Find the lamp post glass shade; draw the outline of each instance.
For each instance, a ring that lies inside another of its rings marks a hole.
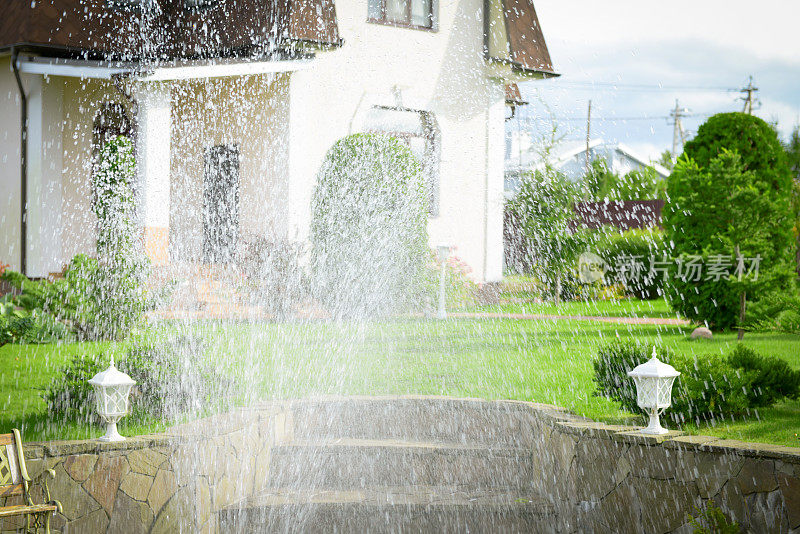
[[[117,370],[112,356],[110,365],[106,370],[96,374],[93,378],[88,381],[93,387],[97,412],[107,424],[107,434],[99,439],[102,441],[122,441],[126,439],[117,432],[116,423],[124,416],[128,414],[129,408],[129,396],[132,386],[136,384],[128,375]]]
[[[652,358],[645,363],[638,366],[627,374],[634,379],[637,389],[637,403],[649,416],[649,425],[640,432],[647,434],[663,434],[669,431],[661,426],[659,416],[663,411],[671,405],[672,386],[676,378],[681,374],[671,366],[660,361],[656,355],[656,350],[654,346]]]

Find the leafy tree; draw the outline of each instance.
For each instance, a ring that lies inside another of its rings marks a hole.
[[[673,243],[676,262],[669,278],[668,294],[674,308],[692,320],[705,321],[714,328],[725,329],[744,322],[747,299],[753,300],[767,292],[787,287],[791,278],[791,222],[789,200],[790,175],[786,161],[776,135],[763,120],[747,115],[736,113],[715,115],[700,128],[696,137],[689,144],[668,180],[667,190],[669,201],[663,214],[667,240]],[[719,277],[703,271],[699,278],[687,275],[687,267],[692,262],[704,265],[730,263]],[[760,258],[757,277],[736,271],[745,264],[745,258]]]
[[[329,151],[317,176],[317,183],[312,200],[311,251],[312,282],[315,295],[335,318],[361,318],[392,313],[418,303],[427,251],[427,221],[424,190],[420,164],[405,144],[395,138],[370,134],[357,134],[341,139]]]
[[[789,139],[784,146],[789,164],[793,172],[796,179],[800,180],[800,125],[794,127]]]
[[[590,199],[601,201],[605,200],[620,201],[662,198],[664,193],[664,181],[660,179],[654,168],[649,166],[639,170],[633,170],[621,177],[612,171],[604,158],[597,158],[591,162],[589,171],[584,178],[586,191]]]
[[[674,166],[675,161],[674,160],[674,154],[669,150],[664,150],[659,157],[655,162],[661,165],[668,170],[672,170]]]
[[[515,230],[521,235],[526,253],[525,264],[531,267],[544,283],[552,288],[557,303],[560,299],[562,282],[565,275],[576,267],[578,256],[585,246],[582,235],[573,231],[574,204],[579,197],[579,186],[570,181],[564,174],[547,165],[544,171],[533,171],[524,175],[518,193],[507,205],[510,221]]]
[[[793,173],[794,179],[792,185],[792,209],[794,216],[794,231],[796,243],[796,271],[800,277],[800,126],[795,126],[788,141],[784,145],[788,161]]]

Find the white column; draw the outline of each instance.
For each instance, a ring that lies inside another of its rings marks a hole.
[[[138,107],[137,112],[137,128],[136,149],[138,217],[144,233],[145,252],[154,265],[163,265],[169,262],[169,225],[170,197],[171,117],[172,107],[170,86],[166,84],[153,83],[138,85],[135,92]]]
[[[41,75],[27,75],[25,81],[28,94],[27,201],[27,275],[31,277],[45,277],[63,268],[61,219],[62,213],[62,156],[61,135],[62,131],[61,110],[62,90],[59,82],[45,82]]]
[[[487,152],[485,193],[484,250],[483,281],[490,282],[502,280],[503,256],[503,217],[504,205],[503,184],[505,137],[505,101],[504,84],[502,80],[490,79],[488,91],[488,107],[486,131],[487,138],[486,142]]]

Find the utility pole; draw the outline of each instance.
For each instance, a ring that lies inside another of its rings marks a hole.
[[[753,77],[749,75],[748,85],[740,90],[740,93],[747,95],[739,98],[744,101],[743,113],[752,114],[753,108],[753,104],[758,102],[755,97],[755,93],[760,89],[753,85]]]
[[[590,136],[591,114],[591,98],[588,102],[587,124],[586,133],[586,170],[587,176],[590,171],[590,156],[589,152],[590,148]]]
[[[675,108],[670,113],[673,123],[673,143],[672,150],[673,160],[676,160],[678,156],[678,145],[680,142],[681,150],[686,141],[685,137],[686,135],[681,120],[684,117],[691,111],[687,108],[681,108],[678,99],[676,99]]]

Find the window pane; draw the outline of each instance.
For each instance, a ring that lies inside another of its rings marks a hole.
[[[368,18],[371,20],[381,20],[382,18],[381,8],[382,2],[381,0],[368,0]]]
[[[388,22],[407,23],[407,0],[386,0],[386,19]]]
[[[377,108],[372,108],[366,118],[365,123],[366,129],[373,131],[377,131],[391,133],[403,133],[418,136],[424,136],[424,131],[420,112],[395,109]]]
[[[412,16],[412,24],[419,26],[427,27],[431,26],[431,0],[411,0]]]

